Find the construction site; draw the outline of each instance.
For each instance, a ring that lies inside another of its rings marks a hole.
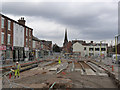
[[[120,85],[119,81],[115,75],[109,72],[108,68],[101,64],[101,63],[94,60],[88,59],[84,59],[79,60],[73,59],[67,59],[61,58],[61,63],[58,62],[58,59],[48,59],[36,61],[29,62],[21,64],[20,77],[18,78],[14,78],[14,74],[11,70],[11,68],[14,66],[3,67],[2,70],[1,78],[2,82],[2,86],[3,90],[5,88],[26,88],[32,90],[33,90],[36,88],[51,89],[55,89],[60,88],[58,89],[73,88],[118,88]]]

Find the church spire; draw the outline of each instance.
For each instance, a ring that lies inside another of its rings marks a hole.
[[[63,45],[66,45],[64,44],[68,43],[67,34],[67,27],[65,30],[65,36]]]

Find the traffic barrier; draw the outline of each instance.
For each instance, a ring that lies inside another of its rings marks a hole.
[[[114,70],[114,66],[112,64],[112,73]]]
[[[11,73],[9,73],[9,79],[11,79]]]

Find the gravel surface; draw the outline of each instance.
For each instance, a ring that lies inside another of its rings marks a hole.
[[[23,84],[34,88],[36,85],[39,85],[39,87],[37,86],[37,88],[49,87],[50,87],[51,84],[55,82],[59,83],[59,84],[63,83],[65,85],[67,84],[68,87],[75,88],[117,88],[117,87],[109,77],[105,76],[98,76],[94,75],[90,76],[89,74],[89,76],[85,75],[79,75],[82,73],[78,72],[65,72],[67,73],[63,74],[62,73],[58,75],[55,74],[55,75],[47,73],[42,73],[44,74],[39,73],[35,74],[34,75],[25,77],[15,80],[15,83]]]
[[[21,77],[16,79],[12,79],[9,81],[14,81],[16,83],[32,88],[49,88],[55,81],[56,83],[54,87],[55,88],[117,88],[117,86],[116,86],[111,78],[107,76],[90,75],[81,75],[81,72],[80,71],[76,72],[77,71],[71,71],[72,63],[69,64],[67,69],[70,71],[68,72],[66,72],[68,70],[64,70],[66,71],[64,72],[59,73],[61,74],[56,74],[52,72],[42,68],[38,67],[35,68],[21,73],[20,76]],[[84,63],[85,68],[87,68],[89,67],[85,64]],[[80,67],[79,64],[74,64],[79,66],[76,67]]]

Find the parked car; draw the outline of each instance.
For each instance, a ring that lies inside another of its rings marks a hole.
[[[120,54],[117,54],[117,61],[116,58],[116,54],[113,54],[112,57],[112,63],[116,63],[114,64],[119,63],[120,63]]]

